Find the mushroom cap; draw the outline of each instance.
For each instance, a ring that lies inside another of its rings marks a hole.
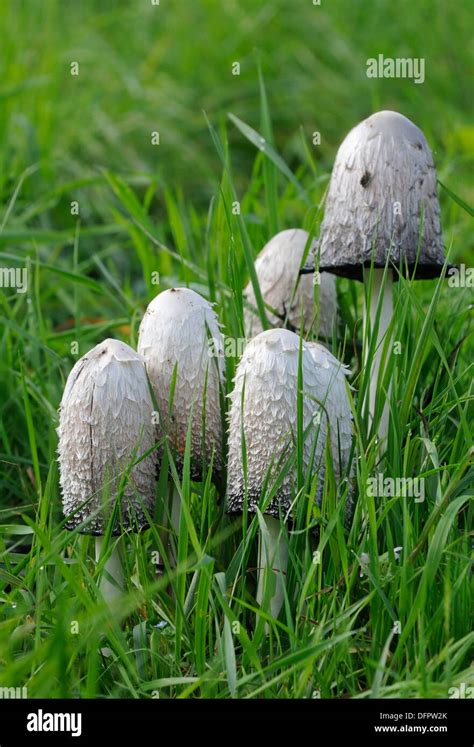
[[[320,253],[319,269],[362,280],[364,266],[371,266],[372,256],[374,267],[384,268],[389,254],[392,265],[412,274],[416,266],[416,278],[431,278],[439,275],[445,261],[440,224],[440,209],[437,195],[436,172],[431,151],[421,130],[403,115],[392,111],[381,111],[364,120],[351,130],[339,148],[332,173],[318,245]],[[420,242],[420,228],[422,219],[423,228]]]
[[[291,331],[278,329],[262,332],[249,343],[237,368],[233,390],[230,396],[227,513],[240,513],[244,510],[245,480],[242,453],[242,433],[244,434],[247,465],[247,489],[248,511],[255,512],[260,500],[266,479],[270,490],[290,458],[294,458],[297,428],[299,337]],[[322,488],[324,476],[324,461],[328,419],[331,430],[331,449],[336,472],[340,474],[347,466],[351,441],[351,414],[344,382],[346,370],[322,345],[303,343],[301,362],[303,379],[303,430],[308,433],[303,446],[303,459],[305,471],[311,466],[313,474],[319,471],[319,483]],[[295,494],[296,464],[294,460],[290,465],[265,513],[278,517],[280,513],[287,514]],[[311,465],[313,446],[315,459]],[[316,413],[321,413],[319,422]]]
[[[114,507],[124,471],[143,454],[154,446],[155,436],[152,414],[153,406],[143,360],[134,350],[124,343],[113,339],[108,339],[98,345],[76,362],[68,377],[60,406],[58,455],[64,514],[70,517],[65,528],[72,529],[87,521],[81,531],[86,534],[100,535],[104,533]],[[155,496],[155,462],[152,454],[133,466],[123,491],[121,511],[113,528],[113,534],[120,534],[122,529],[139,531],[149,525],[144,508],[149,513],[153,511]]]
[[[335,279],[331,274],[320,273],[319,296],[319,309],[315,308],[313,276],[299,274],[304,251],[309,235],[304,229],[288,229],[278,233],[265,245],[255,260],[255,268],[264,302],[273,308],[278,315],[267,310],[267,317],[272,327],[282,327],[287,313],[289,325],[294,329],[299,329],[301,318],[301,308],[303,304],[304,331],[308,332],[311,325],[316,316],[313,326],[323,338],[331,336],[337,312],[337,297]],[[259,316],[251,309],[244,307],[245,334],[250,338],[263,330]],[[255,310],[257,305],[252,285],[250,281],[244,290],[244,297]],[[299,283],[290,308],[290,304],[298,277]]]
[[[203,459],[208,465],[214,450],[214,469],[218,474],[222,465],[222,441],[223,433],[220,391],[225,379],[224,352],[223,339],[217,317],[210,303],[193,290],[186,288],[173,288],[157,295],[149,305],[141,323],[139,332],[138,351],[144,357],[148,374],[156,399],[160,421],[159,432],[168,434],[175,457],[177,468],[181,469],[185,450],[188,427],[191,419],[191,476],[195,479],[201,478]],[[170,414],[170,393],[175,366],[176,378],[172,410]]]

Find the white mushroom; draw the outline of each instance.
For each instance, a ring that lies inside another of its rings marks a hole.
[[[319,304],[315,307],[315,292],[313,278],[308,275],[299,275],[304,252],[309,236],[307,232],[301,229],[290,229],[279,232],[264,247],[256,259],[255,268],[264,302],[277,313],[267,310],[267,319],[273,327],[287,327],[297,331],[301,325],[301,311],[303,311],[304,331],[308,332],[311,328],[321,337],[331,338],[337,311],[337,299],[335,279],[331,274],[323,273],[319,274]],[[244,290],[245,298],[249,305],[244,308],[245,335],[250,338],[263,330],[256,308],[256,301],[253,286],[250,282]]]
[[[401,114],[391,111],[381,111],[363,121],[350,131],[338,150],[331,178],[319,240],[320,268],[333,273],[360,280],[369,285],[369,269],[372,262],[374,268],[370,307],[366,309],[364,340],[376,337],[374,362],[369,397],[369,414],[373,421],[376,400],[377,382],[381,385],[384,371],[380,370],[383,342],[393,314],[392,289],[392,266],[418,278],[431,278],[439,275],[445,262],[440,225],[440,212],[436,186],[436,172],[431,151],[421,130]],[[379,427],[379,438],[385,438],[388,431],[388,405],[384,406]],[[387,263],[389,267],[383,284],[384,269]],[[377,307],[380,315],[378,326],[376,322]]]
[[[221,405],[221,396],[225,375],[223,351],[223,339],[217,317],[210,303],[190,288],[174,288],[158,294],[149,305],[141,323],[139,333],[138,350],[143,356],[156,399],[160,424],[159,432],[168,434],[177,469],[181,471],[189,425],[191,446],[190,456],[191,466],[191,478],[201,480],[203,466],[209,467],[213,457],[213,468],[216,475],[220,474],[222,467],[222,450],[223,428]],[[180,507],[180,494],[174,489],[171,511],[172,523],[176,531],[179,525]],[[172,405],[170,409],[171,388],[174,375],[176,376]]]
[[[67,380],[60,406],[59,435],[59,465],[64,514],[68,517],[66,528],[73,529],[79,526],[82,533],[96,535],[96,560],[102,552],[102,536],[106,531],[118,498],[122,496],[116,518],[112,527],[112,535],[120,535],[122,531],[139,531],[148,526],[148,515],[153,511],[155,498],[155,464],[152,454],[139,459],[153,447],[155,438],[152,416],[153,407],[143,359],[125,343],[112,339],[108,339],[92,349],[75,364]],[[118,549],[109,559],[104,568],[115,581],[115,585],[104,578],[101,587],[105,598],[113,598],[119,593],[123,581]]]
[[[267,530],[266,545],[260,538],[258,601],[263,599],[265,567],[272,567],[277,578],[276,590],[271,600],[271,615],[276,618],[282,605],[286,562],[286,550],[280,520],[290,520],[296,492],[296,451],[299,349],[300,338],[289,330],[275,329],[263,332],[250,341],[238,366],[230,399],[227,510],[230,514],[243,513],[246,504],[250,513],[256,513],[257,507],[263,510]],[[307,434],[303,446],[303,471],[319,472],[318,501],[322,492],[326,436],[329,423],[331,451],[336,473],[342,475],[348,464],[351,441],[351,413],[344,381],[347,370],[321,345],[303,343],[301,358],[303,385],[302,401],[303,417],[303,432]],[[266,499],[273,487],[276,491],[270,502]],[[246,461],[246,475],[244,471],[244,452]]]

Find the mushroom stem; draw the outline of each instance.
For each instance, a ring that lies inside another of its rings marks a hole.
[[[270,598],[270,612],[273,618],[277,618],[283,603],[285,580],[288,556],[286,545],[282,537],[282,529],[279,521],[270,515],[263,515],[268,534],[265,538],[260,530],[259,537],[258,574],[257,602],[261,607],[264,597],[265,587],[270,581],[270,577],[275,586]],[[266,629],[268,634],[268,625]],[[270,576],[269,569],[272,573]]]
[[[116,543],[111,555],[107,560],[103,568],[103,573],[100,582],[100,589],[104,599],[108,602],[112,602],[121,595],[124,585],[124,581],[122,559],[122,539],[119,539]],[[104,536],[97,536],[95,539],[95,555],[96,563],[98,563],[104,548]],[[113,582],[104,575],[104,570],[113,580]]]
[[[382,297],[380,300],[384,274],[384,269],[374,268],[373,270],[370,309],[364,308],[364,335],[366,339],[365,358],[368,356],[371,337],[374,333],[378,307],[380,302],[380,310],[374,355],[372,363],[369,392],[369,413],[370,423],[374,419],[378,385],[381,385],[384,372],[381,368],[382,356],[384,341],[393,314],[392,275],[390,271],[386,274]],[[380,440],[386,439],[388,434],[389,412],[387,401],[389,394],[389,389],[379,422],[378,433]],[[367,328],[368,316],[370,320],[370,334]]]

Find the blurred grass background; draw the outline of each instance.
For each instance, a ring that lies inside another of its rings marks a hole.
[[[271,106],[276,146],[294,171],[305,161],[305,140],[321,173],[329,172],[340,140],[358,121],[380,108],[398,109],[423,129],[435,154],[440,179],[472,205],[473,193],[468,181],[474,155],[474,128],[472,124],[472,11],[468,4],[429,0],[373,0],[363,3],[341,0],[314,5],[312,0],[274,0],[264,3],[253,0],[162,1],[155,7],[150,0],[85,0],[77,2],[19,0],[0,4],[2,40],[0,51],[0,194],[6,202],[24,169],[38,163],[38,170],[26,180],[17,204],[39,202],[27,217],[45,227],[67,228],[74,224],[64,190],[57,189],[70,181],[97,177],[100,166],[126,174],[151,176],[157,183],[155,214],[159,220],[165,211],[164,189],[178,189],[199,208],[207,206],[219,168],[202,110],[217,124],[230,110],[253,127],[258,126],[259,93],[255,49],[259,51]],[[425,57],[426,81],[420,86],[409,80],[366,78],[366,60],[381,53],[388,57]],[[236,183],[245,188],[255,153],[234,128],[230,132]],[[95,189],[81,192],[81,222],[103,219],[104,199]],[[456,252],[466,252],[469,244],[465,221],[444,237],[448,245],[455,232],[462,235]],[[312,132],[321,132],[321,146],[311,146]],[[151,132],[160,132],[160,146],[151,145]],[[79,62],[79,76],[71,76],[71,62]],[[240,62],[240,76],[232,75],[232,62]]]

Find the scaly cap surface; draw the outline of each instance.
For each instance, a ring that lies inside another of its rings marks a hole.
[[[155,438],[152,416],[153,407],[143,360],[132,348],[120,341],[108,339],[95,347],[79,360],[70,372],[60,405],[59,440],[58,450],[64,514],[70,517],[66,526],[71,529],[88,520],[81,532],[98,535],[104,534],[125,471],[134,460],[154,446]],[[152,512],[155,498],[155,460],[151,454],[134,466],[124,489],[121,507],[122,517],[118,517],[112,533],[119,534],[121,527],[138,531],[149,524],[145,511]]]
[[[191,418],[191,469],[193,478],[200,479],[202,459],[209,463],[214,448],[214,467],[218,473],[222,463],[222,424],[220,390],[225,378],[223,350],[223,339],[217,317],[210,303],[190,288],[174,288],[160,293],[149,305],[141,323],[139,332],[138,351],[144,357],[148,374],[153,387],[158,407],[160,423],[159,433],[168,432],[178,468],[182,466],[188,427]],[[170,392],[175,366],[177,370],[171,419],[169,415]],[[203,421],[205,425],[205,436],[203,444]]]

